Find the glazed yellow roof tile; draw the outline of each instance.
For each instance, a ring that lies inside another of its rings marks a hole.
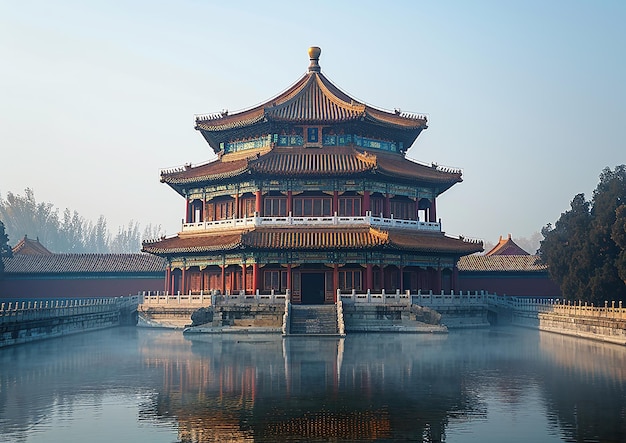
[[[165,172],[161,174],[161,181],[173,185],[178,185],[223,180],[251,173],[276,176],[317,175],[380,174],[390,177],[396,177],[414,181],[443,184],[449,186],[462,181],[461,171],[446,172],[434,167],[421,164],[396,154],[364,152],[351,147],[333,147],[328,149],[290,148],[274,148],[263,154],[231,161],[218,160],[195,167],[187,167],[182,170],[169,173]]]
[[[150,273],[164,271],[167,263],[163,258],[152,255],[139,253],[135,254],[108,254],[86,253],[84,254],[61,254],[39,255],[18,255],[8,258],[3,258],[6,274],[57,274],[61,273],[68,274],[86,273],[90,274],[109,273]]]
[[[458,263],[458,267],[460,271],[499,272],[547,272],[547,265],[543,263],[540,256],[536,255],[493,255],[489,256],[483,255],[470,255],[461,258]]]

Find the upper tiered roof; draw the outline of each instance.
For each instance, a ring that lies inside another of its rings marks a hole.
[[[279,133],[281,129],[288,129],[285,124],[328,125],[343,125],[346,131],[357,126],[363,133],[402,143],[402,151],[408,149],[422,130],[427,128],[427,120],[425,116],[399,112],[388,112],[357,101],[339,89],[322,74],[319,62],[321,51],[319,47],[310,47],[309,51],[310,65],[307,73],[292,86],[277,96],[255,107],[231,114],[226,111],[196,117],[196,129],[200,131],[217,154],[222,150],[222,143],[268,134]]]
[[[397,181],[412,185],[429,187],[438,195],[462,180],[462,170],[421,164],[407,158],[404,154],[427,124],[426,116],[384,111],[357,101],[333,85],[321,72],[319,64],[320,49],[313,47],[309,49],[310,65],[307,73],[291,87],[276,97],[250,109],[235,113],[224,112],[196,118],[196,129],[200,131],[218,155],[218,159],[204,164],[161,171],[161,181],[169,185],[182,195],[191,188],[242,177],[281,177],[308,176],[360,177]]]

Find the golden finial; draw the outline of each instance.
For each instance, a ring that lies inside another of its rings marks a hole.
[[[319,62],[319,58],[321,53],[321,48],[314,46],[313,46],[308,49],[309,60],[310,58],[309,72],[319,72],[322,70],[321,69],[318,62]]]

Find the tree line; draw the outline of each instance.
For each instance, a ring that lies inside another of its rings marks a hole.
[[[604,305],[605,301],[626,301],[626,165],[621,165],[612,170],[607,167],[601,172],[598,185],[594,191],[591,200],[586,200],[585,194],[577,194],[570,203],[570,209],[563,213],[554,225],[549,224],[542,229],[543,239],[540,246],[539,253],[548,267],[550,275],[560,286],[563,295],[566,299],[592,302],[595,306]]]
[[[52,252],[59,253],[132,253],[141,251],[141,243],[143,239],[160,237],[163,233],[161,226],[149,224],[142,230],[139,223],[132,220],[124,227],[119,227],[116,233],[110,233],[105,217],[101,215],[95,223],[82,217],[76,210],[72,211],[67,208],[62,212],[50,202],[38,202],[32,189],[26,188],[23,195],[8,192],[5,198],[0,197],[0,253],[3,249],[2,233],[7,237],[6,244],[15,244],[26,235],[31,239],[38,239],[42,245]]]

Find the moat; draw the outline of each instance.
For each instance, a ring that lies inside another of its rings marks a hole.
[[[355,334],[342,338],[285,338],[275,335],[183,336],[180,331],[121,327],[0,349],[0,442],[100,442],[121,441],[144,442],[366,442],[408,441],[431,442],[495,442],[626,441],[626,347],[515,327],[452,331],[448,334]]]

